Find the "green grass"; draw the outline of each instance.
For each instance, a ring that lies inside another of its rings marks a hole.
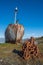
[[[22,45],[20,43],[19,45],[15,44],[5,43],[4,44],[0,44],[0,57],[5,57],[12,54],[14,52],[12,52],[15,48],[17,50],[21,50]]]
[[[39,44],[38,45],[40,53],[43,53],[43,43],[41,43]]]
[[[41,44],[38,44],[39,52],[42,54],[40,58],[41,63],[43,64],[43,43],[39,43]]]
[[[10,60],[9,62],[18,62],[22,64],[20,65],[24,65],[22,63],[24,63],[24,64],[25,65],[25,62],[24,61],[17,53],[13,53],[13,51],[14,49],[19,50],[23,49],[22,48],[22,44],[20,43],[21,44],[16,44],[4,43],[5,44],[0,44],[0,58],[4,58],[2,59],[7,58],[11,59]],[[40,53],[42,53],[43,55],[43,43],[42,43],[38,44],[38,45]],[[41,60],[40,61],[43,63],[43,57],[39,59]]]

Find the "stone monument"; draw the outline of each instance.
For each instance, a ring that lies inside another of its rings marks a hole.
[[[20,42],[20,41],[22,38],[24,34],[24,29],[23,25],[18,24],[18,21],[16,19],[18,11],[18,8],[16,6],[15,11],[15,24],[9,24],[5,32],[5,42]]]

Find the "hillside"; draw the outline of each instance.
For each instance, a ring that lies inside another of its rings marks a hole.
[[[36,41],[39,43],[43,43],[43,36],[41,37],[36,38]]]
[[[21,43],[17,45],[18,44],[10,44],[6,43],[8,44],[5,43],[4,44],[0,44],[0,65],[43,65],[43,44],[38,44],[38,46],[40,50],[40,52],[42,55],[40,59],[34,59],[36,60],[30,59],[27,61],[22,58],[21,55],[22,44]]]
[[[42,37],[38,37],[35,39],[39,40],[43,40],[43,36]]]

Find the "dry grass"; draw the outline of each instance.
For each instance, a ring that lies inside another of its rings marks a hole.
[[[22,65],[26,65],[26,61],[21,58],[17,53],[13,52],[14,48],[15,49],[20,51],[22,48],[22,44],[20,43],[19,45],[15,44],[3,43],[5,44],[0,44],[0,58],[3,58],[5,61],[6,58],[9,59],[9,63],[10,62],[14,63],[12,62],[17,62]],[[42,53],[43,55],[43,44],[39,43],[41,44],[38,44],[38,46],[41,54]],[[43,57],[41,57],[40,60],[42,63],[43,65]],[[29,64],[31,65],[31,63]],[[7,61],[7,60],[6,59],[6,61]]]

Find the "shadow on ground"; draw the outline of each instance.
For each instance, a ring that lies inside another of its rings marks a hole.
[[[32,58],[28,60],[23,62],[21,62],[25,65],[43,65],[38,58],[32,59]],[[12,52],[19,55],[21,58],[23,55],[22,51],[21,51],[14,49]],[[23,59],[21,60],[23,61]]]
[[[12,52],[18,54],[21,58],[23,55],[22,51],[14,49]]]

